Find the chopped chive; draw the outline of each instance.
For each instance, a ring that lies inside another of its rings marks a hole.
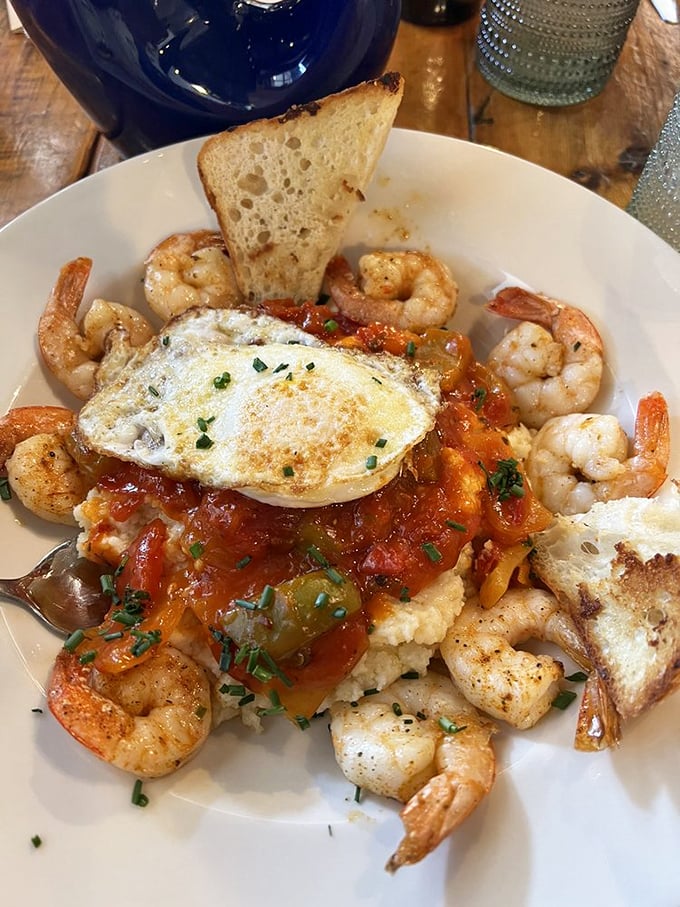
[[[289,367],[288,363],[281,363],[273,370],[273,374],[275,374],[285,370]]]
[[[454,734],[466,729],[467,725],[461,726],[457,725],[457,724],[444,716],[439,718],[438,724],[446,734]]]
[[[196,717],[200,719],[204,718],[207,711],[207,707],[201,705],[196,708],[195,713]]]
[[[207,434],[203,433],[198,438],[195,445],[197,449],[201,449],[205,450],[209,449],[213,446],[214,442]]]
[[[403,715],[403,711],[399,703],[395,701],[392,705],[392,710],[397,717],[401,717]]]
[[[215,421],[215,416],[207,418],[199,417],[197,420],[197,426],[200,431],[204,433],[207,431],[208,427],[211,423]]]
[[[332,612],[332,616],[337,619],[343,619],[347,614],[347,609],[344,607],[338,607]]]
[[[336,569],[332,567],[328,567],[324,570],[327,576],[335,585],[344,585],[344,579],[340,573]]]
[[[401,679],[419,679],[420,674],[416,671],[407,671],[401,675]]]
[[[156,397],[160,397],[160,392],[152,385],[148,385],[148,390],[152,395]]]
[[[256,372],[260,373],[267,370],[268,366],[258,357],[255,357],[252,363],[252,366]]]
[[[95,660],[97,654],[95,650],[91,650],[86,652],[79,656],[79,663],[83,665],[91,663]]]
[[[443,556],[436,546],[430,542],[426,542],[421,545],[422,549],[432,563],[436,563],[442,560]]]
[[[319,593],[314,602],[314,608],[320,608],[324,607],[329,603],[330,597],[326,591]]]
[[[406,346],[406,355],[411,358],[415,357],[416,346],[414,341],[409,341]]]
[[[135,657],[139,657],[152,647],[159,644],[161,640],[161,631],[157,629],[149,631],[144,631],[132,629],[129,633],[136,639],[130,649],[131,654]]]
[[[466,527],[462,524],[450,519],[446,519],[445,524],[449,527],[454,529],[460,532],[467,532]]]
[[[5,477],[0,477],[0,499],[6,501],[11,500],[12,496],[11,490],[8,479]]]
[[[256,603],[245,599],[235,598],[237,599],[233,599],[233,603],[238,606],[250,611],[255,611],[258,607]]]
[[[410,602],[411,600],[409,589],[407,586],[403,586],[400,591],[399,600],[404,603]]]
[[[387,443],[387,439],[385,438],[379,438],[375,443],[375,447],[379,448],[383,448],[385,447]]]
[[[315,366],[315,363],[313,362],[308,362],[305,367],[307,371],[311,371],[314,370]]]
[[[327,559],[319,549],[316,546],[312,545],[307,548],[307,553],[310,557],[313,560],[321,566],[326,567],[330,565]]]
[[[192,544],[189,548],[189,552],[194,559],[200,558],[203,554],[205,549],[203,543],[199,541]]]
[[[43,713],[43,709],[39,707],[36,707],[31,709],[32,712],[41,714]]]
[[[124,636],[124,632],[122,630],[116,631],[109,632],[102,634],[103,641],[108,642],[116,640],[121,638]]]
[[[377,688],[370,688],[363,691],[363,696],[366,696],[375,695],[379,692]]]
[[[273,603],[275,596],[275,590],[271,585],[267,584],[263,589],[257,604],[258,609],[266,609]]]
[[[164,335],[162,339],[162,345],[167,347],[169,345],[170,341],[170,337],[168,335]]]
[[[100,584],[102,592],[109,595],[113,596],[115,593],[114,577],[110,574],[105,574],[100,577]]]
[[[285,380],[290,381],[294,380],[293,379],[293,375],[292,372],[290,372],[286,375]]]
[[[362,789],[358,784],[355,788],[354,798],[355,802],[359,803],[361,802],[362,794]]]
[[[366,627],[366,631],[367,635],[371,635],[375,632],[376,628],[375,624],[371,623]]]
[[[255,700],[255,696],[252,692],[243,696],[237,703],[238,707],[242,707],[250,703]]]
[[[300,729],[304,730],[308,729],[311,725],[310,721],[306,717],[301,715],[297,715],[294,719]]]
[[[131,799],[132,804],[143,808],[147,806],[149,802],[147,795],[143,793],[142,788],[143,783],[141,779],[137,779],[134,784]]]
[[[383,382],[375,376],[371,376],[371,379],[376,383],[381,386]]]
[[[256,679],[263,683],[266,683],[273,679],[274,674],[262,666],[263,665],[256,664],[250,672]]]
[[[282,472],[285,477],[292,477],[294,474],[294,470],[293,466],[289,465],[285,465],[282,469]]]
[[[371,470],[375,469],[377,466],[377,455],[371,455],[366,458],[365,465],[366,469]]]
[[[562,690],[557,695],[550,705],[560,710],[564,710],[576,699],[577,695],[574,691]]]
[[[324,329],[328,332],[335,332],[338,328],[338,323],[333,319],[327,319],[323,325]]]
[[[474,391],[472,396],[475,410],[477,413],[481,410],[483,406],[487,396],[487,390],[482,387],[477,387]]]
[[[238,696],[240,697],[246,695],[246,687],[242,684],[228,684],[224,683],[219,689],[219,693],[226,694],[233,696]]]
[[[42,844],[42,840],[40,836],[39,835],[35,835],[30,838],[32,844],[35,849],[39,848]]]
[[[117,623],[120,623],[128,627],[133,627],[140,621],[140,617],[126,610],[112,612],[111,619]]]
[[[582,671],[577,671],[565,677],[565,679],[570,682],[584,682],[588,679],[588,675]]]
[[[421,711],[417,711],[419,712],[416,712],[416,718],[421,721],[426,720],[427,717],[426,714]]]
[[[579,349],[581,345],[581,341],[576,341],[573,345],[573,350],[574,352],[578,350]]]
[[[224,389],[230,384],[231,380],[231,376],[229,372],[225,371],[220,376],[216,376],[213,380],[213,384],[216,389]]]
[[[240,570],[244,568],[251,562],[252,558],[249,554],[237,561],[235,567]]]
[[[74,652],[83,640],[85,635],[83,629],[78,629],[71,633],[65,641],[63,647],[70,652]]]

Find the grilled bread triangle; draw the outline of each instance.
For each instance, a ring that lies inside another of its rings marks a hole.
[[[604,682],[621,718],[629,719],[643,712],[680,684],[680,492],[673,488],[657,499],[628,498],[595,505],[587,514],[568,517],[558,516],[552,527],[534,537],[533,569],[570,612],[582,636],[592,663]]]
[[[403,78],[395,72],[293,109],[279,117],[251,122],[210,137],[198,153],[198,171],[208,200],[215,212],[234,268],[237,282],[247,301],[256,302],[269,298],[317,299],[327,263],[337,250],[349,218],[363,197],[385,144],[403,94]]]

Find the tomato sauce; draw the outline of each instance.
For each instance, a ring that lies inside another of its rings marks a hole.
[[[123,670],[152,653],[155,642],[167,639],[188,608],[198,619],[219,660],[229,648],[230,672],[253,688],[274,689],[291,714],[309,716],[328,693],[348,674],[367,648],[371,611],[385,594],[405,601],[456,563],[465,544],[474,540],[478,550],[486,538],[499,547],[521,544],[533,532],[546,527],[551,518],[527,486],[502,431],[517,421],[510,394],[488,370],[474,360],[468,339],[451,331],[429,331],[420,336],[378,325],[358,328],[340,320],[323,305],[292,306],[285,301],[268,302],[267,309],[334,343],[402,355],[440,372],[443,401],[433,431],[417,446],[398,476],[383,488],[358,500],[309,509],[277,507],[258,502],[233,491],[201,487],[195,482],[177,482],[131,464],[122,464],[99,480],[98,487],[107,500],[109,513],[117,522],[131,519],[149,502],[162,516],[141,527],[115,578],[115,601],[105,624],[81,645],[96,650],[96,666],[105,671]],[[236,608],[253,608],[264,591],[320,569],[359,590],[363,607],[359,613],[344,614],[337,608],[337,621],[319,636],[307,638],[300,618],[300,643],[263,682],[246,674],[249,659],[234,660],[243,650],[244,640],[233,642],[224,631],[226,617]],[[136,592],[142,592],[140,619],[129,628],[118,624],[115,615]],[[173,526],[172,556],[167,545],[170,521]],[[90,540],[97,539],[98,526],[92,527]]]

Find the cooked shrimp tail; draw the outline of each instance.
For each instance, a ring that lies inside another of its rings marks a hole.
[[[81,400],[88,399],[96,390],[96,378],[99,362],[104,352],[104,343],[107,333],[118,325],[125,327],[134,346],[146,342],[153,334],[152,328],[143,316],[129,307],[103,300],[94,300],[90,311],[86,314],[81,328],[76,319],[78,310],[83,300],[92,265],[92,259],[80,257],[64,265],[53,288],[38,325],[38,342],[45,365],[67,389]]]
[[[568,515],[587,512],[594,503],[628,497],[649,497],[657,491],[666,479],[670,450],[670,428],[667,404],[661,393],[655,392],[639,400],[632,446],[632,456],[628,456],[629,440],[614,415],[574,414],[551,418],[534,436],[525,466],[532,488],[543,504],[553,512]]]
[[[493,786],[496,768],[495,757],[490,741],[495,728],[457,690],[448,677],[436,672],[414,680],[400,679],[380,692],[353,703],[336,703],[331,706],[331,733],[337,762],[348,780],[364,789],[407,803],[401,814],[404,823],[405,837],[385,867],[392,872],[403,865],[418,862],[442,842],[476,807]]]
[[[444,325],[453,314],[457,303],[458,288],[447,265],[430,255],[413,251],[393,252],[379,251],[363,255],[358,262],[358,279],[354,276],[346,259],[339,257],[333,258],[326,269],[326,285],[334,302],[345,316],[361,324],[380,322],[396,328],[417,332]]]
[[[474,600],[468,601],[441,644],[440,651],[455,683],[469,701],[482,711],[519,729],[532,727],[548,712],[559,690],[564,671],[561,663],[547,654],[537,655],[514,647],[530,639],[553,642],[583,666],[589,666],[587,654],[571,618],[559,605],[556,598],[547,591],[531,588],[517,588],[508,590],[494,607],[485,610]]]
[[[490,353],[487,363],[514,391],[522,422],[531,428],[538,428],[553,416],[585,411],[599,392],[603,368],[603,342],[595,326],[582,310],[516,287],[511,287],[500,291],[486,306],[489,311],[502,316],[520,320],[521,324],[509,331]]]
[[[221,235],[210,230],[198,230],[193,232],[173,234],[162,241],[149,254],[145,263],[144,292],[150,308],[165,321],[192,307],[205,306],[216,308],[232,307],[242,302],[243,298],[237,285],[235,275]]]
[[[121,674],[107,675],[96,670],[90,662],[84,664],[79,654],[63,649],[58,655],[49,681],[47,697],[50,710],[63,727],[77,740],[99,758],[129,772],[146,777],[157,777],[175,771],[201,748],[211,730],[211,701],[210,686],[204,669],[188,656],[173,647],[164,645],[151,658]]]

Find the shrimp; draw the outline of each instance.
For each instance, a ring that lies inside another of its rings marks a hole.
[[[595,398],[599,390],[603,371],[603,342],[596,328],[581,310],[517,287],[501,290],[487,305],[489,311],[510,318],[521,319],[523,323],[507,333],[489,354],[487,365],[510,386],[515,395],[521,421],[530,428],[538,428],[553,416],[585,411]]]
[[[236,306],[244,301],[237,284],[233,269],[220,234],[207,230],[199,230],[194,232],[174,234],[166,238],[151,251],[145,262],[144,288],[146,299],[151,309],[165,321],[192,307],[203,306],[214,308],[226,308]]]
[[[191,758],[203,745],[211,729],[211,689],[205,670],[177,648],[165,645],[145,661],[123,673],[112,675],[101,674],[91,663],[83,664],[77,653],[62,649],[56,659],[48,685],[47,698],[50,710],[59,722],[71,735],[99,758],[129,772],[145,777],[158,777],[173,772]]]
[[[98,362],[104,351],[104,338],[109,331],[119,325],[126,329],[133,345],[138,346],[150,339],[154,332],[147,320],[139,313],[129,307],[103,300],[95,300],[80,326],[75,318],[83,299],[92,264],[91,259],[82,257],[66,264],[61,270],[38,325],[38,342],[44,362],[57,379],[80,400],[88,399],[94,392]]]
[[[73,511],[84,499],[110,461],[79,446],[74,436],[77,415],[69,409],[56,406],[26,406],[13,409],[0,419],[0,467],[5,467],[10,488],[25,507],[38,516],[48,521],[68,525],[76,525]]]
[[[76,423],[76,413],[68,408],[57,406],[26,406],[13,408],[0,418],[0,468],[2,468],[13,453],[19,443],[39,433],[50,433],[62,436],[73,431]]]
[[[414,251],[396,252],[379,251],[363,255],[359,261],[359,283],[355,278],[345,258],[338,256],[331,260],[326,271],[327,288],[336,305],[345,316],[361,324],[379,322],[401,329],[417,332],[444,325],[453,314],[457,305],[458,287],[446,265],[431,255]]]
[[[485,610],[473,599],[468,602],[440,645],[440,653],[450,672],[454,682],[469,701],[482,711],[519,729],[530,728],[546,714],[559,691],[559,683],[564,675],[562,664],[548,655],[537,655],[513,648],[518,644],[533,639],[553,642],[583,667],[589,667],[586,652],[570,616],[561,609],[556,598],[547,591],[531,588],[508,590],[495,606]]]
[[[394,798],[406,804],[401,814],[406,834],[385,867],[391,873],[403,865],[419,862],[471,814],[491,788],[495,779],[496,761],[490,741],[494,728],[455,688],[448,677],[434,672],[415,680],[400,679],[379,693],[365,697],[357,703],[336,703],[331,706],[331,734],[337,762],[343,773],[351,783],[380,795]]]
[[[668,408],[663,396],[656,391],[641,399],[638,405],[633,442],[633,455],[629,457],[629,441],[617,418],[611,415],[587,414],[573,414],[550,419],[535,436],[525,465],[532,488],[544,505],[553,512],[568,515],[587,512],[595,502],[629,497],[650,497],[666,480],[670,448],[670,430]]]

